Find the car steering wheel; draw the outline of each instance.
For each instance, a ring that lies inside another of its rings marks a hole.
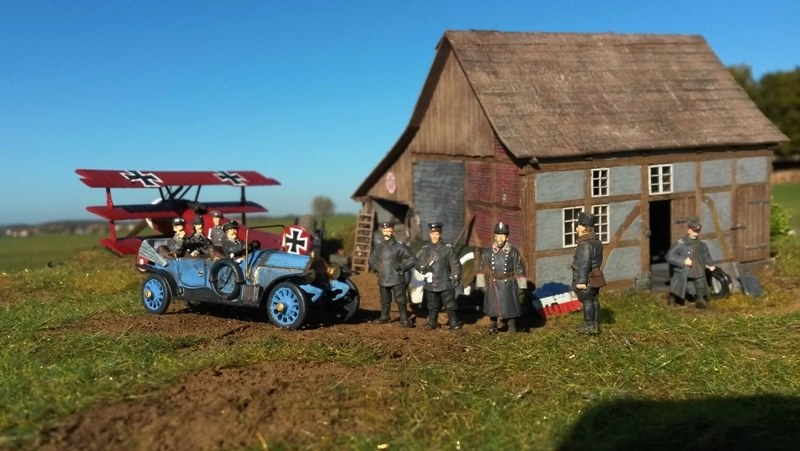
[[[261,248],[261,244],[260,241],[256,240],[254,240],[249,243],[248,248],[249,252],[252,252]]]

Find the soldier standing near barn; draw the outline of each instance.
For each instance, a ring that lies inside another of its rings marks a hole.
[[[578,326],[577,331],[585,333],[599,333],[599,315],[600,311],[599,296],[599,289],[606,284],[601,267],[603,260],[603,245],[594,232],[595,216],[584,212],[580,212],[577,219],[576,230],[578,237],[571,267],[573,272],[572,287],[582,305],[584,321]]]
[[[509,227],[506,223],[499,222],[494,229],[494,242],[491,247],[483,250],[481,254],[479,266],[476,277],[476,288],[485,289],[483,311],[490,319],[489,334],[498,334],[498,318],[507,322],[509,332],[517,332],[516,318],[522,315],[521,303],[524,299],[527,291],[527,279],[525,275],[525,268],[519,251],[508,243]]]
[[[380,317],[373,322],[380,324],[387,324],[390,320],[391,303],[393,297],[399,311],[401,327],[413,327],[407,309],[408,296],[406,292],[407,284],[406,273],[416,266],[416,258],[408,247],[394,237],[394,224],[390,222],[384,222],[380,224],[383,239],[376,243],[368,261],[370,271],[378,272],[378,281],[380,297],[381,311]]]
[[[695,304],[697,308],[708,308],[708,304],[705,299],[708,290],[708,286],[705,271],[707,267],[712,272],[715,268],[707,243],[698,238],[702,227],[698,218],[692,218],[687,225],[687,234],[670,248],[666,255],[666,260],[671,266],[673,273],[670,282],[669,305],[675,305],[676,301],[683,303],[688,294],[695,297]]]
[[[457,315],[457,306],[455,296],[455,290],[461,279],[462,266],[452,245],[444,243],[441,239],[442,223],[435,222],[428,224],[430,240],[430,244],[425,245],[420,251],[417,257],[416,270],[425,276],[424,290],[428,308],[428,321],[425,327],[429,330],[434,330],[439,327],[438,316],[443,304],[448,316],[448,325],[451,330],[460,330],[462,326]]]

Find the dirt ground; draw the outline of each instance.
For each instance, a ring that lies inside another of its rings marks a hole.
[[[260,448],[270,439],[301,443],[319,443],[323,437],[342,437],[386,431],[391,417],[385,395],[403,384],[402,378],[376,367],[351,368],[331,363],[288,361],[272,361],[241,367],[205,369],[161,390],[84,411],[40,434],[32,446],[36,449],[49,450],[73,449],[92,450],[122,449],[185,450]],[[361,294],[361,309],[352,323],[308,327],[297,331],[280,330],[260,320],[251,312],[215,312],[208,314],[192,312],[182,302],[175,302],[165,315],[128,317],[94,317],[79,324],[77,328],[105,333],[137,333],[170,337],[202,337],[201,346],[224,344],[232,346],[248,342],[263,342],[266,337],[275,336],[297,343],[344,343],[356,339],[376,354],[391,359],[432,360],[443,353],[465,352],[458,338],[460,333],[485,333],[489,319],[462,314],[467,324],[466,329],[455,333],[444,328],[430,332],[421,327],[425,319],[412,317],[418,326],[412,329],[399,327],[395,305],[392,311],[393,321],[387,325],[370,324],[379,314],[375,274],[353,276]],[[446,316],[442,315],[439,322],[445,325]]]

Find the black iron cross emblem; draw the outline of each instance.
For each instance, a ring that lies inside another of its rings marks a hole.
[[[222,171],[218,171],[213,174],[221,181],[225,183],[229,183],[234,186],[242,186],[246,185],[247,181],[245,178],[238,173],[234,172]]]
[[[284,246],[286,252],[294,254],[300,254],[308,249],[308,237],[302,236],[302,230],[295,228],[291,228],[290,231],[291,235],[284,235],[285,242]]]
[[[143,187],[158,187],[162,185],[162,180],[152,172],[147,173],[139,171],[124,171],[119,173],[125,178],[132,183],[141,183]]]

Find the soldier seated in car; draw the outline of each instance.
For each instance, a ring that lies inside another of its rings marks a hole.
[[[173,219],[172,223],[174,234],[172,238],[166,244],[166,256],[171,257],[183,257],[187,250],[187,235],[185,231],[185,220],[181,217],[177,217]],[[165,249],[161,248],[159,250],[163,255],[165,250]]]
[[[224,225],[223,228],[226,236],[222,243],[222,247],[225,257],[236,259],[240,258],[244,255],[247,248],[246,243],[238,238],[238,233],[239,225],[237,221],[232,220]]]
[[[197,215],[192,221],[193,233],[187,238],[187,250],[190,256],[194,257],[213,256],[213,242],[203,234],[204,222],[202,216]]]

